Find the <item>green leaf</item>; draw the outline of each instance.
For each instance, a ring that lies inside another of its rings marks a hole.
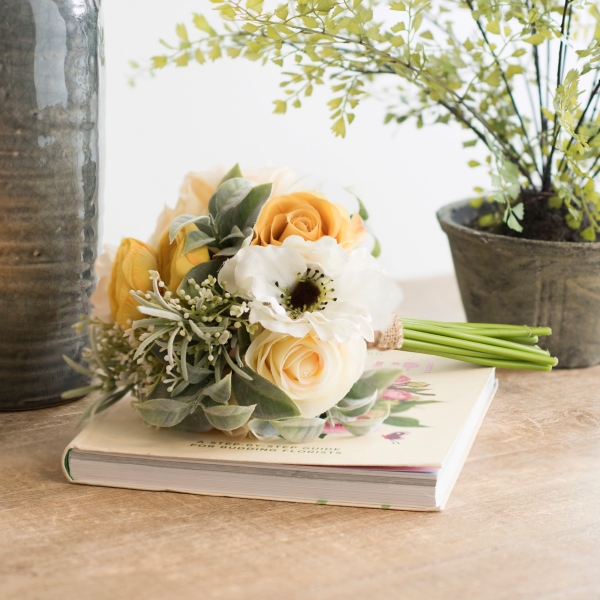
[[[536,33],[522,40],[522,41],[536,46],[544,42],[546,38],[545,37],[545,36],[540,33]]]
[[[213,426],[207,418],[202,407],[198,406],[195,411],[184,418],[181,422],[174,426],[174,429],[191,432],[196,432],[201,433],[209,431],[213,429]]]
[[[231,179],[240,178],[244,178],[239,164],[235,164],[226,174],[220,181],[219,186],[227,181]]]
[[[223,404],[227,403],[230,400],[232,387],[231,384],[231,372],[225,376],[225,377],[204,389],[201,394],[209,397],[216,402]]]
[[[155,56],[151,57],[152,64],[152,68],[159,69],[160,69],[164,68],[167,64],[168,60],[168,56]]]
[[[187,66],[189,62],[190,56],[187,52],[183,54],[174,59],[174,62],[177,67],[183,67]]]
[[[300,410],[290,397],[275,385],[247,367],[241,369],[248,375],[252,377],[252,381],[245,379],[236,374],[233,375],[232,382],[233,393],[239,405],[256,405],[254,416],[259,419],[269,420],[300,416]]]
[[[287,109],[287,104],[285,101],[279,100],[275,100],[274,103],[275,105],[274,114],[285,114]]]
[[[590,226],[580,232],[580,235],[583,240],[590,242],[595,242],[596,240],[596,232],[593,226]]]
[[[371,251],[371,255],[375,258],[379,257],[381,253],[381,245],[378,239],[378,238],[374,237],[374,246],[372,250]]]
[[[521,202],[514,206],[513,205],[512,211],[516,218],[522,220],[524,216],[524,204]]]
[[[200,285],[206,280],[209,275],[216,277],[223,262],[211,260],[200,264],[191,269],[185,276],[182,281],[177,290],[177,296],[179,296],[179,292],[180,290],[184,292],[184,296],[188,295],[195,298],[198,294],[196,288],[189,284],[189,279],[194,279],[195,282]]]
[[[363,399],[369,397],[375,392],[386,388],[398,377],[403,373],[403,370],[398,368],[394,369],[384,368],[366,371],[356,383],[352,387],[346,396],[345,400]]]
[[[524,73],[524,69],[522,66],[518,65],[509,65],[506,70],[505,73],[507,79],[510,79],[515,75]]]
[[[203,232],[198,230],[194,230],[189,233],[186,237],[182,255],[184,255],[194,250],[204,246],[210,243],[215,241],[215,237],[210,237]]]
[[[345,417],[349,417],[353,418],[361,416],[367,413],[373,406],[377,398],[378,392],[376,390],[370,397],[354,400],[346,398],[342,400],[334,407],[330,410],[335,410]]]
[[[399,427],[410,427],[414,428],[419,427],[424,427],[417,419],[406,417],[400,417],[392,416],[383,421],[388,425]]]
[[[225,213],[239,204],[248,194],[255,185],[240,177],[234,177],[227,180],[220,184],[216,192],[211,198],[209,202],[209,211],[212,217],[217,221],[222,223],[225,218]],[[229,233],[229,230],[224,233]]]
[[[392,405],[390,411],[392,415],[403,412],[408,411],[408,410],[417,406],[434,403],[438,403],[440,401],[430,400],[428,401],[403,401],[397,404]]]
[[[487,31],[494,34],[499,34],[500,32],[500,25],[499,21],[495,20],[487,23],[486,28]]]
[[[208,23],[206,19],[203,15],[197,14],[193,14],[193,20],[194,26],[198,29],[207,33],[211,34],[211,35],[215,33]]]
[[[557,209],[561,208],[563,204],[563,199],[556,195],[549,198],[548,203],[549,208],[556,209]]]
[[[508,227],[518,232],[522,232],[523,228],[518,221],[516,217],[512,214],[510,214],[507,220],[507,223]]]
[[[212,370],[188,364],[187,365],[188,381],[192,384],[197,384],[205,380],[209,376],[214,372]]]
[[[336,136],[344,138],[346,133],[346,128],[345,123],[343,118],[339,118],[332,126],[331,129]]]
[[[180,401],[180,400],[162,398],[133,403],[133,405],[144,420],[151,425],[162,427],[171,427],[179,423],[189,414],[193,407],[193,404]]]
[[[270,423],[280,436],[289,441],[295,443],[305,443],[313,441],[322,433],[326,420],[319,418],[293,418],[282,420],[271,420]]]
[[[81,374],[89,377],[93,377],[95,375],[89,369],[77,363],[67,356],[66,355],[62,355],[63,360],[73,369],[77,372]]]
[[[186,27],[184,24],[177,24],[176,27],[176,33],[181,40],[185,41],[189,41],[189,39]]]
[[[248,423],[249,428],[252,433],[261,441],[270,440],[277,438],[278,434],[272,424],[267,420],[252,418]]]
[[[239,428],[245,424],[255,410],[255,405],[245,406],[231,405],[218,406],[208,407],[204,409],[206,417],[211,424],[216,428],[220,430],[229,431]]]
[[[197,216],[186,214],[177,217],[172,220],[169,227],[169,242],[172,243],[179,232],[185,227],[190,224],[194,223],[198,218]]]
[[[233,231],[235,226],[238,231],[248,228],[253,228],[260,212],[262,208],[271,195],[273,185],[271,182],[254,186],[238,205],[232,208],[230,212],[222,222],[226,231]]]
[[[377,411],[373,411],[371,414],[377,415],[370,418],[365,418],[352,421],[342,421],[344,428],[353,435],[358,436],[366,435],[372,432],[381,426],[389,416],[390,409],[389,404],[386,403],[383,408]]]

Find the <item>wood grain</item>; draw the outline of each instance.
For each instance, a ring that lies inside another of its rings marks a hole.
[[[73,427],[85,406],[81,402],[38,411],[0,414],[0,598],[5,599],[182,599],[369,598],[382,597],[412,599],[587,599],[600,597],[600,366],[585,370],[557,371],[547,374],[500,371],[500,387],[444,513],[416,513],[283,503],[77,486],[67,483],[60,470],[60,454],[75,432]],[[440,299],[456,299],[453,279],[405,284],[407,298],[404,315],[413,307],[438,306]]]

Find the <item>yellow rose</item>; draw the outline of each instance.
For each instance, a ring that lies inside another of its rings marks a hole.
[[[167,288],[174,292],[178,287],[187,273],[194,267],[210,259],[208,248],[204,246],[191,251],[184,255],[183,252],[186,235],[197,228],[192,223],[181,229],[171,244],[169,241],[169,231],[167,230],[163,235],[158,247],[158,270]]]
[[[342,344],[332,340],[324,342],[313,332],[302,338],[265,330],[253,340],[246,353],[245,360],[249,367],[284,391],[296,404],[305,418],[316,417],[328,410],[344,398],[354,383],[363,372],[366,355],[366,342],[362,339],[354,339]]]
[[[148,245],[131,237],[122,240],[113,263],[111,279],[108,290],[111,312],[115,321],[124,327],[128,327],[128,320],[133,321],[142,318],[142,314],[138,310],[139,303],[129,294],[131,290],[146,292],[152,289],[152,282],[149,275],[149,270],[157,270],[158,262],[156,252]]]
[[[332,237],[348,251],[354,249],[365,239],[366,231],[362,219],[357,213],[350,216],[344,207],[329,201],[323,196],[316,193],[303,191],[272,198],[264,206],[255,225],[255,235],[252,245],[281,245],[286,238],[293,235],[301,236],[304,240],[315,241],[326,236]]]

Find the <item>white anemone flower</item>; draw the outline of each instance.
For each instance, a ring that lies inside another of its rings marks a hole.
[[[394,310],[398,307],[402,297],[400,289],[384,272],[380,265],[365,248],[360,248],[349,254],[332,237],[324,237],[315,242],[305,240],[298,236],[290,236],[279,246],[248,246],[240,249],[236,255],[225,262],[219,273],[219,281],[226,291],[246,299],[250,308],[249,319],[251,323],[260,323],[265,329],[304,338],[313,329],[322,341],[328,341],[333,339],[340,343],[353,339],[363,338],[373,342],[375,331],[385,330],[392,322]]]

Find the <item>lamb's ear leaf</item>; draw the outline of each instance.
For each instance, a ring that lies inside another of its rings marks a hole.
[[[221,404],[226,404],[231,397],[231,391],[232,387],[231,382],[231,372],[224,377],[222,379],[203,389],[202,394]]]
[[[175,429],[184,431],[201,433],[209,431],[213,429],[213,425],[208,420],[202,407],[198,406],[194,411],[194,412],[185,417],[181,422],[174,426]]]
[[[215,223],[217,224],[221,241],[230,235],[236,225],[241,230],[253,227],[263,206],[270,196],[272,187],[271,183],[257,185],[253,185],[249,182],[242,179],[249,187],[241,187],[233,193],[227,201],[222,206],[219,212],[215,217]],[[241,180],[232,180],[223,185],[227,186]]]
[[[295,417],[301,416],[299,408],[290,397],[279,388],[249,368],[244,366],[243,371],[253,379],[247,380],[236,374],[233,375],[232,384],[233,393],[239,405],[257,405],[253,415],[259,419],[270,420]]]
[[[229,211],[243,200],[254,186],[253,183],[240,177],[236,177],[221,183],[214,195],[211,198],[209,202],[209,212],[216,223],[222,222]],[[230,233],[227,230],[225,234]]]
[[[201,284],[209,275],[216,277],[223,262],[217,261],[207,261],[192,268],[184,277],[177,290],[177,296],[179,296],[179,291],[182,290],[184,294],[193,297],[198,295],[197,291],[193,286],[189,284],[189,279],[194,279],[197,284]]]
[[[305,443],[313,441],[321,434],[326,423],[325,419],[317,418],[291,418],[293,419],[275,420],[269,421],[279,435],[288,441],[296,443]]]
[[[390,409],[389,404],[385,403],[381,409],[372,411],[371,418],[367,418],[354,420],[347,420],[344,418],[340,418],[340,414],[334,417],[341,421],[346,430],[353,435],[360,436],[370,433],[380,427],[381,424],[389,417]]]
[[[238,428],[244,425],[248,420],[255,409],[255,405],[246,406],[232,405],[219,405],[221,406],[205,407],[204,411],[207,419],[214,427],[220,430],[230,431]]]
[[[346,396],[346,399],[360,399],[365,398],[371,395],[375,392],[386,388],[398,377],[402,374],[403,370],[398,368],[394,369],[382,368],[365,372],[357,382],[356,381]]]
[[[205,233],[199,230],[192,230],[186,237],[182,254],[184,255],[194,250],[204,246],[210,243],[215,241],[215,238],[209,236]]]
[[[239,165],[240,164],[235,164],[225,175],[218,185],[220,185],[229,180],[235,178],[242,178],[243,176],[241,169]]]
[[[187,363],[188,381],[193,384],[197,384],[201,382],[213,373],[212,370],[188,364]]]
[[[181,422],[190,412],[193,408],[194,404],[174,399],[163,398],[149,400],[142,402],[136,402],[132,404],[147,424],[162,427],[171,427]]]
[[[197,216],[186,214],[175,217],[171,222],[169,228],[169,242],[172,244],[178,232],[186,226],[195,222],[198,218]]]
[[[249,227],[254,227],[260,211],[271,195],[273,183],[266,183],[264,184],[256,185],[237,207],[234,210],[232,216],[232,226],[236,225],[242,230]]]
[[[260,441],[264,441],[276,439],[279,437],[277,431],[270,422],[266,420],[253,418],[248,423],[249,429]]]
[[[346,417],[358,417],[367,413],[373,406],[377,399],[378,392],[376,390],[372,395],[362,399],[356,399],[356,400],[345,398],[337,404],[334,408]]]

